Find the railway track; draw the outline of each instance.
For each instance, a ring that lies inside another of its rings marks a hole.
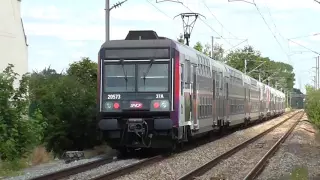
[[[36,177],[32,178],[32,180],[50,180],[65,179],[71,176],[82,172],[91,170],[103,165],[117,161],[113,157],[111,158],[106,158],[79,165],[70,167],[62,170],[46,174]],[[90,179],[93,179],[91,180],[113,179],[121,176],[125,174],[133,172],[141,168],[146,165],[155,163],[161,161],[166,158],[168,157],[166,156],[159,155],[157,156],[152,156],[154,157],[144,159],[136,163],[131,164],[128,166],[111,171],[105,174],[100,175]],[[196,145],[186,147],[182,150],[185,151],[190,150],[208,142],[208,140],[205,140],[200,142]],[[295,114],[278,124],[276,126],[280,125],[285,121],[291,118],[297,114],[295,112]],[[270,129],[266,131],[272,131],[272,128],[270,128]],[[248,126],[248,127],[253,126],[255,125],[253,124]],[[235,148],[233,153],[236,153]],[[217,139],[221,137],[216,137],[216,139]],[[228,132],[227,134],[224,135],[228,135]],[[213,140],[215,139],[214,137]]]
[[[245,148],[254,142],[263,137],[275,129],[289,120],[298,116],[297,120],[293,124],[285,134],[284,134],[260,160],[254,167],[246,176],[244,179],[253,179],[259,175],[262,171],[269,158],[277,149],[281,143],[282,142],[286,139],[296,126],[301,118],[303,117],[304,113],[303,111],[297,111],[299,112],[295,113],[291,116],[280,122],[274,126],[271,127],[265,131],[246,141],[236,146],[230,150],[224,153],[216,158],[201,166],[196,168],[190,172],[178,178],[180,180],[188,180],[195,179],[203,175],[223,161],[229,158],[236,153]]]
[[[272,156],[279,148],[281,143],[283,143],[295,128],[303,116],[304,114],[304,112],[302,112],[300,117],[299,118],[286,132],[272,147],[272,148],[267,151],[267,152],[254,167],[247,175],[244,179],[246,180],[249,179],[253,179],[257,178],[264,168],[268,161]]]
[[[55,180],[65,178],[72,175],[85,171],[96,168],[99,166],[110,163],[115,161],[116,160],[112,157],[113,158],[105,158],[90,162],[83,164],[78,165],[67,168],[54,172],[42,175],[43,176],[40,176],[32,178],[32,180]]]
[[[91,180],[107,180],[114,179],[116,178],[124,175],[135,171],[141,168],[150,164],[152,164],[161,161],[167,157],[160,155],[145,159],[137,163],[132,164],[128,166],[115,170],[90,179]]]

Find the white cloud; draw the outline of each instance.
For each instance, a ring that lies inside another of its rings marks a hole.
[[[310,36],[310,40],[316,41],[320,41],[320,33],[319,32],[317,33],[311,33],[311,35],[312,35],[314,36]]]
[[[104,26],[94,25],[87,26],[79,25],[65,24],[45,23],[27,23],[25,26],[26,31],[28,36],[32,35],[41,36],[54,36],[60,38],[64,40],[99,40],[103,41],[105,37],[105,28]],[[134,28],[123,26],[111,26],[110,31],[110,39],[123,39],[127,33],[129,29],[134,29]]]
[[[156,21],[168,21],[169,19],[170,18],[147,4],[139,4],[132,7],[124,7],[117,9],[111,11],[110,16],[115,19],[117,20],[136,21],[149,21],[147,22]],[[165,9],[165,13],[166,12],[173,10],[170,6]],[[154,5],[160,9],[158,4],[153,3]]]
[[[257,0],[256,2],[263,5],[266,5],[273,9],[283,10],[302,9],[320,9],[320,8],[319,4],[318,4],[312,0]]]
[[[60,15],[65,14],[55,6],[51,5],[52,6],[36,6],[31,8],[25,9],[27,10],[22,11],[22,17],[27,18],[32,18],[48,20],[61,20],[62,18],[62,16]]]
[[[85,43],[84,41],[69,41],[67,42],[68,46],[73,47],[82,47],[86,44]]]
[[[290,47],[295,47],[304,48],[301,46],[308,46],[308,43],[304,41],[295,39],[293,40],[288,41]]]
[[[41,56],[48,57],[52,56],[53,54],[54,56],[54,52],[51,50],[41,50],[37,51],[37,54]]]
[[[71,54],[71,58],[74,60],[79,60],[81,58],[86,56],[87,55],[83,52],[74,52]]]

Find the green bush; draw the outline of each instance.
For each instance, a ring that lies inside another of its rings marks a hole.
[[[96,102],[97,82],[96,77],[97,67],[97,63],[91,61],[87,58],[83,58],[81,61],[72,63],[65,73],[57,73],[54,69],[47,68],[40,72],[35,72],[31,74],[30,87],[30,95],[32,102],[30,108],[30,114],[33,114],[35,109],[40,109],[47,122],[47,126],[44,133],[46,149],[50,151],[53,150],[55,155],[60,155],[67,150],[81,150],[92,147],[101,143],[98,139],[99,132],[97,128],[96,115]]]
[[[20,158],[32,149],[35,145],[40,143],[43,139],[43,130],[46,124],[42,123],[42,119],[43,120],[40,112],[39,111],[35,114],[35,118],[30,119],[28,116],[28,106],[29,102],[28,93],[29,74],[24,74],[19,82],[19,87],[17,88],[14,87],[14,82],[17,80],[18,74],[13,71],[13,66],[11,63],[0,75],[0,156],[2,160],[8,161],[12,161]]]
[[[307,114],[309,119],[319,128],[320,128],[320,90],[317,90],[310,86],[306,86],[307,93],[306,94],[307,96],[305,100],[305,110]]]

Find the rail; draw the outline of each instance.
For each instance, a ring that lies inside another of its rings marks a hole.
[[[287,118],[279,123],[273,126],[261,133],[238,145],[226,152],[212,160],[200,167],[196,168],[190,172],[178,178],[180,180],[190,180],[200,176],[204,174],[215,166],[219,163],[225,159],[226,159],[237,152],[241,150],[253,142],[259,139],[281,125],[286,122],[290,119],[294,117],[299,113],[301,113],[301,111],[298,111],[291,116]]]

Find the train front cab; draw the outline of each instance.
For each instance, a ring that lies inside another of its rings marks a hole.
[[[99,128],[103,131],[103,136],[107,143],[113,148],[120,150],[124,148],[166,148],[172,146],[172,141],[177,138],[179,126],[178,118],[179,98],[176,94],[180,94],[179,89],[179,70],[179,64],[175,63],[170,46],[160,48],[156,47],[150,48],[147,42],[139,41],[131,41],[129,44],[141,43],[147,45],[144,47],[132,49],[116,48],[103,48],[100,50],[99,69],[99,84],[100,88],[99,95]]]

